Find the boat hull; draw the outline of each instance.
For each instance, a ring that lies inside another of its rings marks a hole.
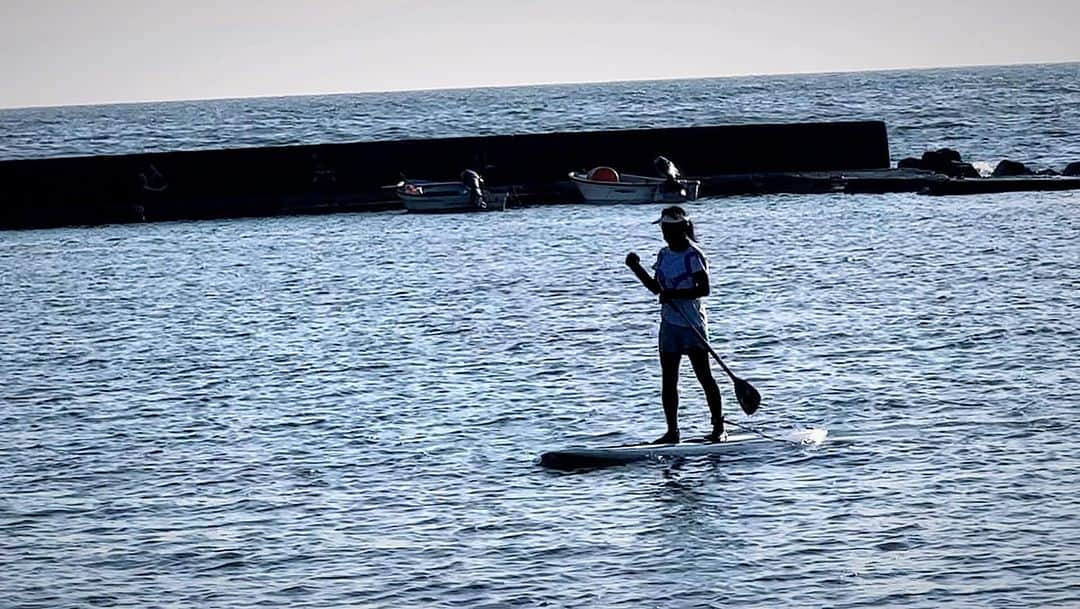
[[[568,175],[586,202],[607,203],[675,203],[698,200],[700,181],[683,179],[677,180],[684,192],[670,192],[666,187],[666,181],[662,179],[631,175],[624,175],[616,182],[590,180],[585,174],[573,172]]]
[[[409,213],[447,213],[501,210],[505,202],[504,198],[496,206],[496,198],[488,192],[484,191],[487,208],[479,208],[473,203],[471,194],[465,186],[457,182],[422,182],[418,181],[405,184],[398,187],[395,192]]]

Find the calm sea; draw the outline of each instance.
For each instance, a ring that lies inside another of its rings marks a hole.
[[[629,249],[648,257],[662,244],[652,221],[660,206],[553,206],[487,214],[417,217],[394,212],[0,232],[0,607],[890,607],[1080,607],[1080,314],[1080,194],[1022,193],[957,198],[830,195],[708,199],[689,205],[712,268],[711,339],[733,368],[761,389],[765,404],[752,423],[768,430],[828,427],[830,440],[816,448],[777,445],[748,454],[569,473],[548,472],[534,463],[541,451],[573,445],[620,444],[654,437],[663,430],[655,347],[658,307],[621,263]],[[0,111],[0,155],[4,158],[570,129],[843,118],[885,118],[896,159],[944,144],[987,164],[1006,157],[1056,169],[1080,158],[1080,65],[1069,65],[430,92]],[[687,434],[707,431],[707,408],[687,366],[683,379],[683,428]],[[724,384],[726,413],[744,421]]]
[[[872,119],[886,121],[894,159],[919,155],[928,148],[953,147],[971,162],[995,164],[1004,157],[1059,171],[1068,162],[1080,161],[1080,63],[1048,65],[712,79],[271,98],[9,110],[0,110],[0,159],[27,158],[398,139],[650,127],[675,127],[737,123]]]

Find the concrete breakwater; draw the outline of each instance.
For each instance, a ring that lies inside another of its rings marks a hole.
[[[661,154],[674,160],[685,175],[701,179],[701,197],[753,194],[875,193],[918,192],[930,195],[988,194],[997,192],[1080,189],[1080,166],[1074,162],[1059,175],[1038,175],[1017,162],[1002,161],[992,177],[983,178],[953,150],[927,151],[922,160],[904,159],[897,168],[891,168],[886,126],[880,121],[742,125],[574,132],[155,153],[145,154],[0,161],[0,229],[40,228],[71,225],[402,209],[391,186],[403,179],[455,180],[464,168],[481,171],[489,187],[514,192],[518,203],[533,204],[579,202],[580,196],[567,179],[568,172],[607,164],[627,173],[653,175],[653,159]]]
[[[630,173],[653,174],[652,161],[658,154],[671,158],[687,176],[769,174],[888,169],[890,160],[886,126],[880,121],[740,125],[552,133],[197,151],[5,161],[0,162],[0,228],[29,228],[82,224],[232,217],[381,209],[401,207],[387,187],[403,178],[455,179],[463,168],[480,170],[490,186],[514,187],[538,200],[566,200],[567,172],[606,164]]]

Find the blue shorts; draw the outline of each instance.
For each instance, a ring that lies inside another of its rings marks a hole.
[[[705,346],[692,328],[675,324],[665,321],[661,321],[659,335],[659,352],[664,353],[688,354],[692,351],[700,351],[705,350]]]

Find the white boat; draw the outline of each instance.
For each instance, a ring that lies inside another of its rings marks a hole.
[[[506,197],[498,197],[485,190],[482,190],[484,206],[480,206],[475,199],[472,190],[460,181],[440,182],[417,180],[409,180],[397,184],[395,191],[398,197],[402,200],[407,211],[414,213],[440,213],[502,210],[505,206]]]
[[[586,202],[675,203],[697,200],[700,186],[700,180],[659,178],[627,174],[619,174],[615,169],[608,167],[597,167],[587,172],[570,172],[569,176]]]

